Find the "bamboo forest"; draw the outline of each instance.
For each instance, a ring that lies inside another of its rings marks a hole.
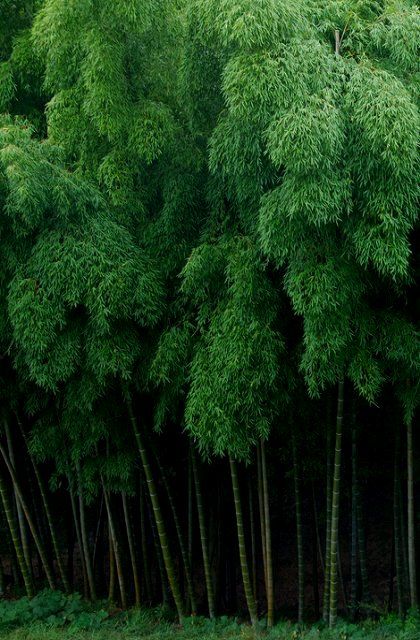
[[[420,422],[419,249],[420,9],[413,0],[0,0],[0,637],[15,640],[103,639],[196,640],[324,640],[420,640]]]

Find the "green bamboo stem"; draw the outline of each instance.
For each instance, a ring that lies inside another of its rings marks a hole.
[[[399,475],[399,452],[400,448],[399,443],[399,432],[396,438],[396,442],[394,464],[393,504],[394,539],[395,551],[395,563],[397,590],[398,612],[401,617],[402,617],[404,610],[404,588],[402,559],[401,536],[401,532],[399,512],[399,484],[400,480]]]
[[[194,479],[196,500],[200,534],[201,545],[203,558],[204,570],[207,593],[209,616],[212,619],[215,615],[214,601],[213,586],[211,576],[210,565],[209,560],[207,535],[201,489],[196,457],[192,447],[191,450],[191,455]]]
[[[169,548],[168,539],[155,484],[142,438],[133,410],[131,400],[127,400],[127,404],[131,423],[139,452],[148,488],[161,548],[165,567],[171,589],[174,599],[180,624],[182,624],[184,615],[182,598],[175,572],[172,557]]]
[[[42,563],[43,568],[45,572],[50,589],[55,589],[54,577],[47,556],[43,543],[37,531],[27,504],[25,500],[19,483],[13,468],[3,447],[0,443],[0,451],[7,467],[15,490],[19,499],[29,527]]]
[[[355,416],[353,414],[352,437],[352,480],[351,503],[351,616],[354,621],[357,611],[357,499],[356,486],[357,484],[356,439]]]
[[[255,600],[257,603],[257,571],[256,548],[255,520],[254,508],[253,489],[250,475],[248,475],[248,497],[249,507],[250,527],[251,549],[251,571],[253,594]]]
[[[15,502],[22,547],[23,553],[29,572],[32,573],[32,568],[30,548],[28,539],[24,513],[23,512],[21,504],[15,489],[14,490]],[[13,442],[8,421],[5,418],[4,425],[9,456],[10,462],[16,473],[16,469]]]
[[[110,532],[109,520],[108,523],[108,535],[109,557],[109,577],[108,596],[108,600],[110,603],[114,603],[115,593],[115,580],[116,576],[115,567],[115,558],[114,549],[111,531]]]
[[[408,562],[410,590],[410,603],[412,608],[417,608],[418,605],[417,594],[416,555],[415,550],[415,533],[414,510],[414,490],[413,467],[413,442],[412,421],[408,420],[406,425],[407,429],[407,512],[408,534]]]
[[[323,619],[325,623],[329,622],[330,589],[331,567],[331,521],[332,499],[331,457],[330,445],[331,437],[330,426],[328,420],[327,429],[327,438],[326,489],[326,537],[325,541],[326,545],[325,552],[324,587],[323,594]]]
[[[146,517],[144,499],[144,485],[141,477],[140,480],[140,491],[139,495],[140,505],[140,517],[141,535],[142,557],[143,572],[144,580],[145,598],[149,604],[151,603],[152,593],[152,587],[150,577],[148,556],[146,532]]]
[[[179,546],[184,567],[185,576],[187,584],[187,588],[188,598],[190,603],[192,615],[196,615],[196,605],[193,587],[191,567],[184,540],[184,537],[178,515],[171,489],[164,469],[161,464],[156,452],[155,451],[155,456],[161,475],[164,486],[166,491],[174,522],[178,540]]]
[[[91,600],[96,601],[96,591],[91,559],[86,524],[85,508],[82,489],[80,462],[77,460],[76,467],[78,490],[79,508],[80,526],[82,546],[81,550],[84,556],[88,584]]]
[[[111,507],[110,498],[102,477],[101,479],[106,509],[108,518],[109,530],[113,547],[118,580],[120,592],[121,604],[123,610],[127,609],[127,602],[125,584],[122,563],[118,539],[116,534],[114,521]]]
[[[125,492],[122,492],[122,500],[125,524],[128,542],[130,558],[132,568],[133,578],[135,593],[135,603],[138,608],[141,603],[140,583],[139,579],[137,562],[136,558],[133,534],[131,524],[128,508],[127,499]]]
[[[357,523],[357,534],[360,569],[360,573],[362,585],[362,599],[365,604],[369,603],[371,599],[368,576],[367,567],[366,545],[365,532],[363,521],[363,513],[360,493],[358,476],[356,476],[356,485],[355,489],[356,493]]]
[[[240,495],[240,491],[236,463],[230,456],[229,459],[233,493],[234,499],[238,541],[240,562],[246,600],[251,621],[252,626],[255,627],[258,621],[256,603],[253,595],[249,572],[245,543],[242,509]]]
[[[267,583],[267,627],[270,628],[274,625],[274,588],[273,573],[272,554],[271,531],[271,526],[269,504],[268,482],[265,446],[264,440],[261,439],[260,445],[261,459],[261,472],[262,476],[263,492],[265,531],[266,557]]]
[[[297,555],[298,559],[298,621],[299,623],[303,622],[304,610],[304,582],[305,578],[304,571],[304,563],[303,544],[302,521],[301,496],[300,477],[297,457],[295,437],[292,436],[293,463],[294,473],[295,504],[296,524]]]
[[[71,480],[69,476],[68,477],[69,491],[74,525],[76,534],[77,543],[78,545],[83,577],[83,585],[84,597],[87,598],[89,594],[88,591],[88,581],[85,560],[83,549],[83,545],[81,535],[80,525],[78,515],[75,496]]]
[[[262,474],[261,456],[260,443],[257,446],[257,457],[258,501],[260,520],[261,539],[263,563],[264,579],[266,594],[267,597],[268,586],[267,567],[267,556],[266,533],[265,517],[264,496]]]
[[[17,417],[18,424],[30,458],[39,489],[45,512],[56,559],[62,583],[66,593],[70,593],[70,587],[66,573],[64,569],[60,552],[56,533],[52,516],[44,484],[38,467],[30,451],[24,431],[19,419]]]
[[[337,414],[334,465],[331,518],[331,528],[330,591],[329,625],[331,629],[336,625],[337,617],[338,596],[337,587],[338,565],[338,534],[339,516],[340,494],[341,456],[342,437],[344,381],[341,379],[338,384]]]
[[[31,599],[34,595],[34,590],[31,576],[28,569],[23,553],[21,542],[17,526],[13,516],[13,511],[10,502],[5,481],[3,476],[0,472],[0,491],[3,507],[10,532],[11,537],[16,556],[24,582],[27,595]]]

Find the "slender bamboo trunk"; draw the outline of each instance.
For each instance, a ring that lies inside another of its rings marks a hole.
[[[115,570],[115,557],[112,536],[110,528],[109,521],[108,522],[108,535],[109,557],[109,577],[108,600],[110,603],[114,602],[115,594],[116,571]]]
[[[80,462],[78,461],[76,465],[77,480],[78,486],[79,508],[80,526],[82,546],[81,550],[84,556],[84,560],[86,569],[87,579],[91,600],[96,601],[96,591],[89,545],[86,524],[86,519],[85,508],[82,490]]]
[[[146,529],[146,517],[144,499],[144,486],[142,478],[140,478],[140,514],[142,557],[143,570],[145,594],[145,599],[150,605],[152,598],[152,587],[150,577],[147,546]]]
[[[240,561],[243,581],[246,600],[252,625],[254,628],[258,623],[256,603],[253,596],[251,583],[249,573],[244,534],[243,518],[240,494],[240,490],[237,472],[236,462],[231,457],[229,458],[235,509],[238,541]]]
[[[418,604],[417,595],[416,554],[415,553],[415,533],[414,510],[414,491],[413,468],[413,443],[412,422],[410,419],[407,423],[407,511],[408,533],[408,560],[410,591],[410,603],[412,608],[417,608]]]
[[[356,476],[356,491],[357,525],[357,533],[358,547],[360,566],[360,572],[362,587],[362,594],[364,604],[370,603],[371,599],[368,576],[367,567],[366,545],[365,532],[363,521],[363,513],[360,493],[358,476]]]
[[[215,616],[213,587],[211,576],[208,549],[207,535],[201,489],[196,457],[192,448],[191,451],[191,456],[193,468],[197,510],[199,522],[200,535],[203,559],[205,577],[207,593],[209,616],[211,619]]]
[[[340,542],[338,539],[337,549],[337,553],[338,573],[340,581],[344,611],[347,617],[348,613],[348,601],[345,580],[344,582],[344,577],[342,567],[342,562],[340,546]]]
[[[312,579],[313,589],[314,607],[315,619],[318,620],[320,616],[319,582],[318,559],[319,550],[318,541],[319,541],[317,519],[317,513],[316,509],[314,488],[312,482],[312,496],[314,505],[312,523],[311,529],[312,533]]]
[[[326,537],[324,581],[323,600],[323,619],[326,624],[329,620],[330,590],[331,566],[331,521],[332,499],[331,457],[331,434],[329,421],[328,420],[327,429],[327,461],[326,465],[327,471],[326,476]]]
[[[3,507],[10,532],[13,545],[18,563],[24,582],[27,595],[31,599],[34,595],[34,590],[31,576],[23,554],[20,537],[16,523],[14,519],[5,481],[3,476],[0,472],[0,491]]]
[[[134,586],[135,590],[135,603],[138,608],[141,603],[140,585],[137,562],[135,551],[134,541],[130,518],[128,509],[127,498],[125,492],[121,492],[125,524],[128,542],[130,558],[132,569]]]
[[[402,556],[403,564],[403,578],[404,590],[403,588],[404,599],[406,599],[410,591],[408,560],[408,539],[406,517],[407,510],[404,504],[404,498],[402,488],[403,483],[400,475],[398,488],[399,496],[399,513],[401,537]]]
[[[34,524],[32,517],[13,468],[10,463],[4,447],[0,444],[0,450],[7,467],[15,490],[19,499],[29,527],[41,560],[47,579],[50,589],[55,589],[53,573],[48,561],[44,546]]]
[[[356,618],[357,610],[357,495],[356,491],[357,477],[356,448],[356,438],[355,417],[353,414],[352,437],[352,480],[351,503],[351,616],[353,620]]]
[[[393,499],[394,540],[395,550],[395,564],[397,588],[398,612],[401,617],[404,611],[404,585],[402,559],[400,515],[399,504],[399,487],[400,483],[399,470],[400,440],[398,431],[396,441],[394,464],[394,476]]]
[[[98,544],[100,532],[102,516],[104,503],[104,495],[102,492],[100,505],[99,510],[98,520],[96,528],[93,552],[92,559],[93,570],[95,574],[96,559]]]
[[[321,540],[319,531],[318,512],[317,502],[316,498],[314,485],[313,480],[311,484],[312,493],[313,515],[315,531],[317,551],[319,561],[321,568],[323,574],[325,570],[324,565],[324,560],[322,550]]]
[[[162,551],[157,531],[154,517],[152,509],[148,506],[149,521],[151,527],[153,542],[155,550],[158,566],[160,579],[162,600],[162,606],[165,608],[169,607],[170,598],[168,582]]]
[[[263,487],[263,494],[265,521],[265,534],[266,554],[267,576],[267,627],[270,628],[274,625],[274,590],[273,571],[272,554],[271,531],[271,525],[269,505],[268,483],[265,444],[262,439],[260,443],[261,461],[261,468]]]
[[[127,602],[125,585],[124,576],[121,557],[118,538],[116,534],[114,521],[111,506],[110,497],[106,488],[103,478],[101,477],[102,486],[104,495],[106,509],[108,518],[109,530],[111,537],[114,553],[121,600],[121,605],[124,610],[127,608]]]
[[[19,498],[15,489],[14,492],[17,516],[21,540],[23,553],[25,561],[28,567],[29,572],[32,573],[32,568],[30,548],[27,533],[25,518]],[[4,424],[5,431],[10,462],[15,472],[16,470],[13,442],[11,435],[9,422],[5,419]]]
[[[329,624],[330,628],[335,626],[337,618],[338,595],[337,590],[338,562],[338,533],[339,515],[340,493],[341,459],[342,428],[343,418],[343,401],[344,381],[341,379],[338,384],[337,416],[334,467],[332,497],[331,522],[331,529],[330,588],[330,601]]]
[[[260,521],[262,552],[264,575],[264,581],[266,593],[267,598],[268,585],[267,568],[267,556],[266,533],[265,517],[264,496],[262,473],[261,455],[260,444],[257,444],[257,467],[258,489],[258,500]]]
[[[292,434],[292,448],[293,458],[294,478],[295,500],[296,528],[297,551],[298,565],[298,621],[299,623],[303,622],[304,610],[304,562],[303,543],[302,522],[301,499],[300,476],[299,472],[295,438]]]
[[[257,570],[256,547],[255,522],[253,490],[250,474],[248,475],[248,495],[249,507],[250,527],[251,549],[251,575],[252,579],[253,595],[256,602],[257,602]]]
[[[155,451],[155,456],[166,492],[173,517],[174,522],[184,567],[185,576],[187,587],[188,598],[191,606],[191,611],[192,615],[196,615],[196,604],[194,594],[192,578],[191,567],[184,540],[184,537],[178,515],[171,489],[164,469],[161,464],[157,454]]]
[[[70,594],[70,587],[66,573],[63,565],[59,547],[58,540],[46,492],[41,474],[37,465],[30,451],[24,431],[19,418],[17,418],[18,424],[30,458],[32,465],[39,489],[45,512],[54,552],[55,555],[60,576],[65,592]]]
[[[73,516],[73,522],[75,530],[77,543],[78,546],[81,563],[83,578],[83,589],[84,597],[88,598],[89,594],[88,587],[88,582],[85,559],[83,549],[83,545],[82,540],[79,520],[78,513],[75,496],[71,480],[69,476],[68,477],[69,491],[71,503],[72,512]]]
[[[169,582],[174,599],[180,624],[182,624],[184,615],[182,598],[175,572],[173,562],[168,543],[168,539],[155,484],[142,438],[132,407],[130,399],[127,403],[131,422],[142,463],[151,501],[164,562]]]

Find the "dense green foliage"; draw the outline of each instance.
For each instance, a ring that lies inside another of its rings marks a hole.
[[[420,530],[416,498],[416,416],[420,395],[420,344],[417,319],[419,157],[420,11],[410,0],[2,0],[0,24],[0,516],[2,565],[30,597],[42,586],[82,587],[87,598],[107,595],[125,608],[129,600],[169,604],[168,585],[180,620],[197,609],[196,592],[203,565],[210,618],[215,598],[219,612],[232,611],[238,549],[246,605],[254,626],[267,609],[267,627],[273,626],[278,554],[283,504],[278,473],[287,481],[293,469],[296,528],[299,621],[304,613],[305,554],[312,545],[313,613],[319,614],[318,568],[324,571],[323,618],[333,628],[338,608],[347,613],[345,579],[339,596],[340,546],[348,536],[340,515],[346,491],[351,497],[346,527],[351,528],[351,616],[375,605],[368,586],[360,478],[381,455],[375,478],[390,483],[387,521],[394,512],[387,603],[401,614],[417,604],[416,540]],[[62,609],[53,614],[64,620],[71,605],[58,594]],[[21,603],[22,613],[37,605],[39,595]],[[200,533],[200,555],[193,552],[193,538]],[[226,535],[229,553],[217,541]],[[202,497],[199,476],[207,478]],[[198,595],[200,611],[206,598]]]

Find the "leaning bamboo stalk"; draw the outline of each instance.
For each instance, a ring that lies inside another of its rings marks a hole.
[[[24,582],[26,592],[28,597],[32,598],[34,594],[34,590],[32,580],[24,557],[18,530],[16,523],[13,516],[13,511],[10,502],[5,481],[3,476],[0,472],[0,491],[3,507],[10,532],[13,545]]]
[[[125,524],[126,529],[129,548],[130,559],[132,568],[134,586],[135,590],[135,602],[136,606],[140,606],[141,602],[140,587],[140,582],[139,580],[137,563],[135,551],[133,535],[129,514],[127,502],[127,498],[125,492],[122,492],[122,500]]]
[[[17,419],[18,424],[30,458],[39,489],[45,512],[55,555],[60,575],[65,592],[70,594],[70,587],[66,573],[63,565],[58,543],[58,541],[50,508],[44,484],[37,464],[30,451],[25,433],[18,417]]]
[[[51,567],[50,567],[45,549],[41,539],[37,531],[27,504],[25,500],[19,483],[13,468],[11,465],[3,445],[0,444],[0,451],[7,467],[15,490],[18,496],[30,530],[40,557],[47,579],[50,588],[55,589],[54,579]]]
[[[171,489],[164,469],[160,462],[159,457],[155,451],[155,456],[167,495],[173,518],[177,535],[179,546],[184,567],[185,576],[187,585],[187,591],[192,615],[196,615],[196,604],[194,594],[191,568],[182,530]]]
[[[192,448],[191,450],[191,454],[193,470],[198,518],[199,522],[200,536],[202,551],[208,603],[209,615],[210,619],[215,617],[213,586],[211,576],[208,549],[207,535],[202,497],[201,489],[196,457]]]
[[[84,556],[87,577],[91,600],[96,601],[96,591],[91,559],[86,524],[86,520],[85,507],[82,490],[80,462],[77,460],[76,467],[78,490],[79,506],[80,526],[82,546],[81,550]]]
[[[101,475],[101,480],[105,502],[106,509],[108,518],[109,530],[111,537],[114,553],[121,599],[121,605],[123,609],[127,609],[127,603],[125,585],[122,563],[118,539],[116,534],[113,516],[111,508],[110,498],[102,476]]]
[[[182,624],[184,615],[182,598],[175,572],[174,566],[169,547],[165,524],[161,510],[156,488],[146,450],[144,446],[142,436],[138,427],[130,398],[127,402],[130,420],[139,452],[148,488],[161,548],[166,571],[176,606],[180,624]]]

